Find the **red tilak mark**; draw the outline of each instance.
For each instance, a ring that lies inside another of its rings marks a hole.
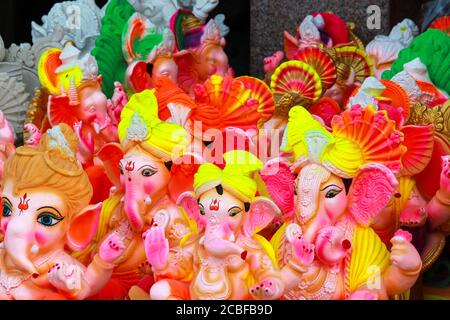
[[[241,259],[245,261],[247,257],[248,253],[247,251],[243,251],[241,254]]]
[[[28,204],[30,200],[28,199],[27,198],[27,194],[24,194],[23,198],[20,199],[20,203],[19,203],[18,208],[21,212],[22,211],[28,210],[29,206]]]
[[[213,199],[211,203],[209,208],[211,212],[212,211],[219,211],[220,209],[220,201],[216,200],[218,199]]]
[[[342,241],[342,246],[344,250],[349,250],[351,247],[351,242],[347,239],[346,239]]]
[[[135,163],[130,161],[128,162],[127,163],[125,169],[130,172],[134,171],[135,167]]]

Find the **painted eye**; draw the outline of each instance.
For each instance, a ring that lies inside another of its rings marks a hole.
[[[154,171],[150,169],[145,169],[143,170],[142,171],[142,176],[146,177],[150,177],[154,175],[155,173],[156,175],[156,171]]]
[[[332,189],[327,192],[325,197],[328,198],[334,198],[342,192],[342,190]]]
[[[63,220],[63,218],[57,216],[51,213],[46,212],[39,215],[37,219],[37,222],[47,227],[49,227],[53,226],[57,224]]]
[[[12,211],[10,207],[6,204],[4,204],[3,207],[2,216],[5,217],[10,217],[12,213]]]
[[[203,206],[204,205],[199,204],[199,210],[201,215],[205,215],[205,210]]]
[[[230,212],[228,212],[231,217],[233,217],[237,215],[242,212],[242,209],[240,208],[233,208],[228,211]]]

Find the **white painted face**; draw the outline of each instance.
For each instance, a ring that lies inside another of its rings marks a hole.
[[[207,219],[209,228],[216,228],[216,231],[220,233],[222,238],[229,238],[232,233],[236,233],[240,229],[243,219],[245,213],[246,215],[245,204],[241,201],[224,190],[220,195],[216,189],[212,189],[203,194],[198,201],[200,213]]]

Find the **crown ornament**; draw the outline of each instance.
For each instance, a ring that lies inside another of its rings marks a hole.
[[[144,142],[148,134],[148,129],[144,122],[138,113],[136,112],[133,116],[131,120],[129,128],[127,130],[127,134],[126,136],[127,140],[137,142]]]

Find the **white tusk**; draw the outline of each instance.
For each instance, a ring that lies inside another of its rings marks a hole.
[[[39,247],[35,244],[31,247],[31,251],[33,254],[37,254],[39,251]]]
[[[233,242],[237,241],[236,240],[234,233],[231,233],[230,238],[229,236],[229,241]]]
[[[4,249],[5,247],[4,242],[1,242],[0,245],[0,249]]]
[[[95,131],[98,135],[100,133],[101,129],[100,125],[98,123],[94,122],[93,125]]]
[[[151,205],[152,201],[151,197],[146,197],[145,200],[144,199],[146,205]]]

